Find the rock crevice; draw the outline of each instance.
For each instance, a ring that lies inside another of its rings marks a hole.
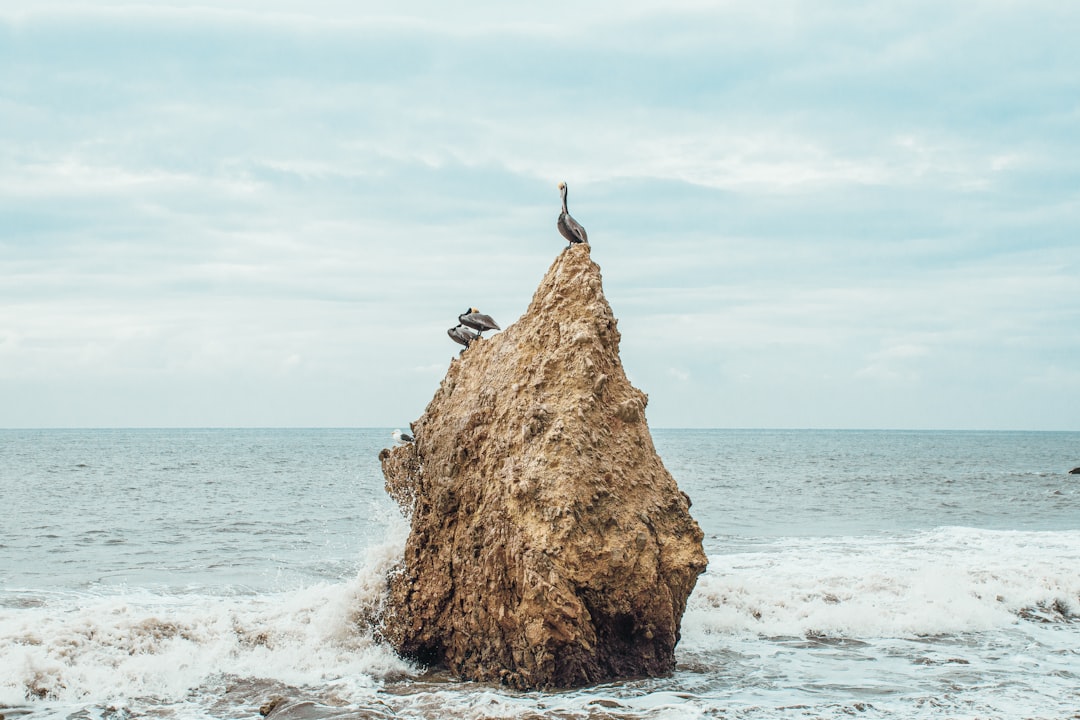
[[[600,271],[583,243],[562,252],[541,282],[525,315],[503,332],[474,342],[452,364],[423,415],[412,425],[415,441],[380,454],[387,490],[411,520],[411,531],[399,571],[391,577],[382,634],[403,654],[426,663],[443,663],[465,679],[503,682],[519,688],[576,687],[619,678],[668,674],[674,668],[674,650],[686,601],[706,563],[700,529],[689,513],[689,502],[657,456],[645,419],[646,396],[628,382],[620,362],[617,322],[603,293]]]

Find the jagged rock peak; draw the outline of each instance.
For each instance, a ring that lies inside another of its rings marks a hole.
[[[668,674],[674,667],[674,650],[686,601],[706,563],[700,529],[689,513],[689,498],[681,492],[656,453],[645,419],[646,396],[628,382],[620,362],[617,322],[603,293],[600,268],[590,260],[588,244],[566,248],[549,268],[524,315],[504,332],[476,341],[454,361],[423,415],[412,425],[416,442],[380,453],[387,489],[412,521],[400,570],[391,577],[382,633],[403,655],[446,666],[465,679],[503,682],[519,688],[574,687],[625,677]]]

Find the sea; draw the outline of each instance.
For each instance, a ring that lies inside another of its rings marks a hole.
[[[0,430],[0,716],[4,720],[170,718],[445,718],[748,719],[771,718],[1080,718],[1080,476],[1067,473],[1080,464],[1080,432],[757,430],[653,430],[656,449],[692,503],[710,561],[687,604],[674,674],[555,692],[525,692],[460,679],[401,660],[372,634],[369,621],[379,613],[385,575],[402,555],[409,525],[384,491],[377,453],[393,443],[390,429],[186,429]]]

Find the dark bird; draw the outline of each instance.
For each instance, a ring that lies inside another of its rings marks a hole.
[[[474,308],[470,308],[465,312],[458,316],[459,322],[469,328],[476,330],[479,337],[483,331],[490,330],[501,330],[500,326],[488,315],[480,313],[478,309]]]
[[[451,339],[467,348],[471,342],[479,337],[478,333],[473,332],[461,324],[447,330],[447,333]]]
[[[587,234],[583,226],[579,223],[568,213],[567,204],[567,186],[565,182],[559,182],[558,187],[560,191],[562,202],[562,209],[557,221],[557,227],[560,233],[569,241],[570,245],[588,242]]]
[[[414,438],[410,435],[406,433],[402,433],[399,429],[395,429],[392,434],[393,437],[396,442],[404,444],[410,443],[414,441]]]

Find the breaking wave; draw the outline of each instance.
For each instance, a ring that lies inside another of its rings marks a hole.
[[[684,619],[684,639],[719,634],[751,634],[768,637],[821,635],[858,638],[930,636],[990,630],[1026,620],[1049,622],[1070,621],[1080,616],[1080,532],[1039,532],[993,531],[952,527],[897,537],[787,538],[766,543],[751,550],[710,556],[709,571],[700,578]]]
[[[8,716],[64,717],[91,707],[104,717],[108,708],[163,709],[178,718],[251,714],[270,696],[306,697],[319,705],[318,718],[363,711],[363,718],[404,713],[414,717],[534,717],[541,710],[553,717],[678,717],[711,716],[718,707],[737,717],[784,716],[770,692],[781,692],[792,704],[805,696],[820,699],[816,710],[824,716],[849,714],[851,696],[882,709],[888,698],[922,682],[919,668],[935,667],[993,673],[1000,646],[990,656],[974,642],[959,650],[953,638],[995,632],[995,643],[1015,642],[997,630],[1017,630],[1017,654],[1041,627],[1075,627],[1080,610],[1080,532],[1010,532],[951,527],[897,536],[794,538],[754,541],[731,539],[728,552],[713,553],[684,616],[678,671],[673,679],[625,683],[562,694],[524,694],[425,674],[379,643],[372,628],[382,602],[386,574],[401,555],[405,532],[368,552],[363,566],[349,581],[319,583],[286,592],[216,595],[193,593],[162,594],[135,588],[96,593],[9,593],[0,611],[0,703]],[[1030,704],[1045,682],[1044,668],[1035,670],[1028,688],[1023,671],[1010,670],[1016,705]],[[1071,630],[1048,655],[1061,658],[1060,681],[1074,682]],[[854,661],[871,659],[881,679],[863,672],[856,681],[845,676]],[[831,671],[808,647],[846,653]],[[999,712],[1007,694],[998,688],[979,712]],[[899,709],[934,700],[941,691],[932,687]],[[776,678],[764,683],[763,667]],[[967,711],[951,705],[942,712]]]

